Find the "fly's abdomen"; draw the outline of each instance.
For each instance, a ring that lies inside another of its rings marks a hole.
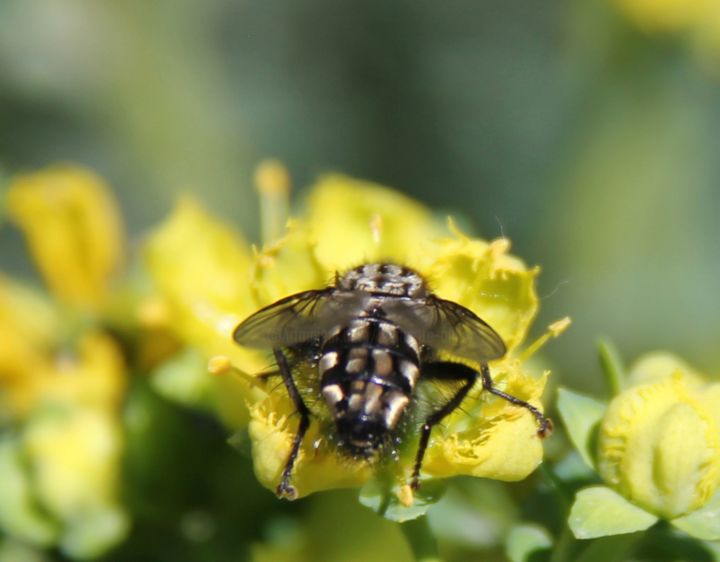
[[[376,317],[360,317],[328,339],[323,346],[318,366],[321,377],[321,387],[324,398],[334,417],[341,445],[355,453],[369,454],[378,447],[386,435],[396,427],[410,401],[419,377],[419,347],[416,339],[400,330],[392,323]]]

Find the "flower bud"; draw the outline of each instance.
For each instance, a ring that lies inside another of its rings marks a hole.
[[[708,501],[720,484],[720,433],[715,412],[719,385],[698,385],[696,377],[677,369],[671,376],[643,377],[650,382],[632,386],[613,399],[606,412],[600,428],[598,469],[604,480],[633,503],[666,519],[671,519],[696,510]],[[651,367],[652,363],[643,362],[644,367]]]

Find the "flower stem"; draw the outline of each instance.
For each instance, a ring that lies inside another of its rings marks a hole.
[[[567,523],[565,521],[560,535],[554,547],[550,557],[550,562],[572,562],[577,549],[577,545],[578,541],[575,539]]]
[[[425,516],[401,523],[400,527],[413,554],[416,562],[441,562],[436,541],[432,533]]]

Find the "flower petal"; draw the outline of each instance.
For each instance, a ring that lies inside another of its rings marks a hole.
[[[535,286],[535,278],[539,272],[539,268],[528,269],[522,261],[507,253],[509,242],[503,238],[490,243],[479,239],[468,238],[455,229],[455,237],[442,239],[424,246],[422,254],[415,257],[411,264],[427,275],[435,292],[443,298],[457,302],[474,311],[500,334],[509,350],[515,348],[525,337],[528,329],[537,312],[538,302]]]
[[[397,192],[372,183],[338,175],[331,175],[323,178],[315,185],[308,199],[308,220],[316,247],[317,260],[329,271],[341,271],[366,262],[389,260],[406,263],[424,241],[431,240],[443,233],[443,228],[433,220],[429,210],[417,202]]]
[[[168,304],[170,317],[165,320],[167,328],[180,335],[182,340],[199,348],[208,356],[219,354],[230,356],[243,367],[248,361],[257,363],[257,353],[235,345],[232,339],[232,331],[239,322],[258,308],[250,287],[250,274],[251,258],[249,249],[243,240],[218,220],[210,216],[195,202],[189,199],[181,199],[169,218],[152,233],[145,243],[144,254],[148,269],[157,289]]]
[[[7,206],[9,215],[24,232],[34,259],[51,291],[59,298],[74,305],[97,308],[106,294],[113,274],[119,266],[123,249],[122,227],[116,204],[105,182],[89,170],[70,166],[50,168],[36,173],[18,176],[12,181],[7,194]]]
[[[297,430],[297,418],[289,405],[289,401],[283,397],[277,397],[278,393],[272,393],[268,399],[254,405],[250,409],[249,433],[253,443],[253,458],[256,476],[263,485],[274,490],[279,483],[282,472],[289,457],[294,436]],[[370,466],[366,463],[361,463],[342,458],[324,438],[317,424],[313,423],[307,432],[293,471],[292,483],[300,497],[322,490],[357,486],[368,480],[372,474]]]
[[[536,420],[530,412],[499,397],[483,395],[483,400],[478,400],[473,403],[470,399],[463,404],[463,411],[458,410],[434,430],[423,466],[423,472],[434,477],[447,477],[461,474],[510,481],[520,480],[528,476],[542,461],[543,449]],[[498,364],[495,379],[497,386],[505,391],[542,409],[539,399],[546,383],[546,375],[537,380],[522,372],[517,362],[507,361]]]

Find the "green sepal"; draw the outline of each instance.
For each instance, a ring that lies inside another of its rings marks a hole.
[[[594,486],[579,491],[571,508],[568,523],[573,535],[578,539],[588,539],[635,532],[645,530],[657,522],[658,517],[634,505],[612,489],[604,486]]]
[[[604,414],[607,407],[605,403],[564,388],[558,388],[558,396],[557,407],[570,439],[588,466],[595,469],[595,445],[597,428]]]
[[[720,540],[720,492],[718,492],[701,508],[687,515],[673,519],[671,524],[691,536],[698,539],[705,540]]]

